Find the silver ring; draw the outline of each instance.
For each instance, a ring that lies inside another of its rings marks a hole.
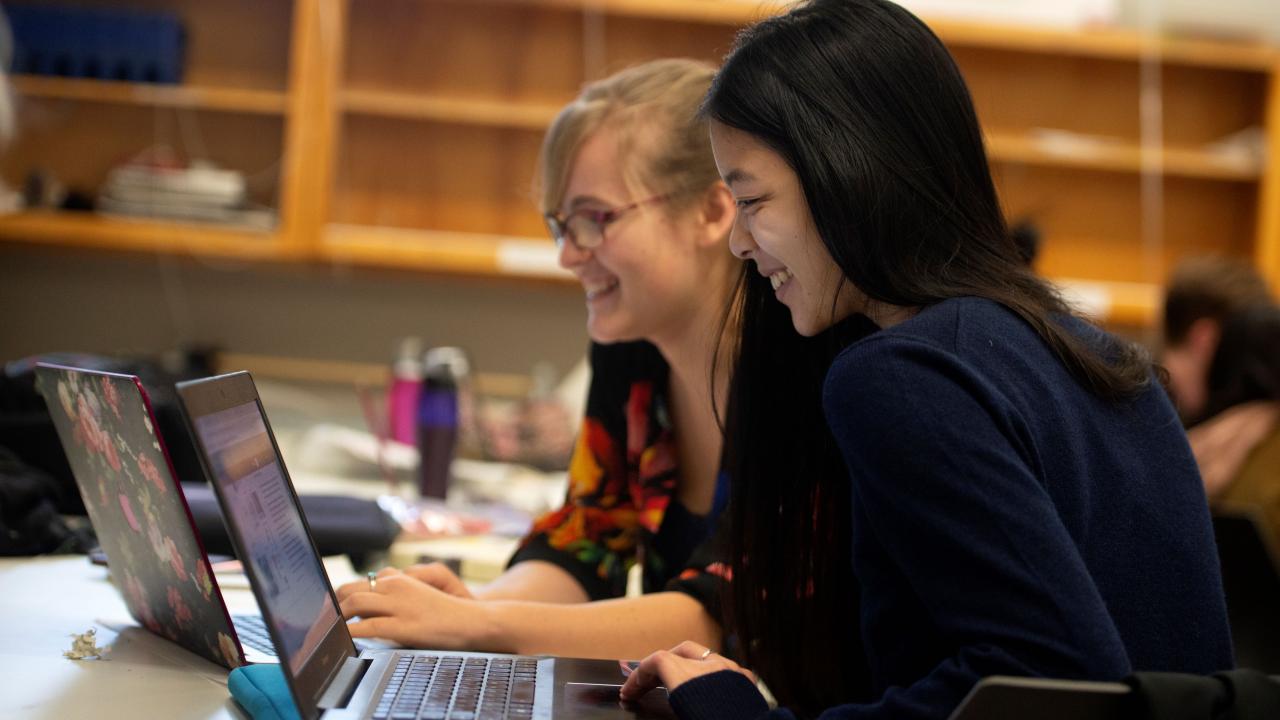
[[[369,585],[370,591],[376,591],[377,579],[376,572],[370,570],[367,574],[367,578]]]
[[[708,658],[714,652],[709,648],[704,650],[704,652],[699,656],[698,660],[704,660]]]

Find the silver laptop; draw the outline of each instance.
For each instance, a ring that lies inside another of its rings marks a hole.
[[[596,718],[673,717],[663,690],[651,691],[640,704],[621,706],[616,692],[623,679],[618,663],[613,661],[398,649],[356,650],[321,562],[250,375],[243,372],[179,384],[178,391],[200,455],[222,507],[224,517],[277,651],[286,680],[302,718],[364,718],[406,720],[410,718]]]

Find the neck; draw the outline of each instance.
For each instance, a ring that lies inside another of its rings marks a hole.
[[[902,322],[912,317],[918,312],[920,308],[892,305],[881,303],[872,303],[867,310],[867,316],[878,326],[882,329],[886,329]]]
[[[723,411],[728,385],[728,375],[732,368],[732,352],[736,331],[735,322],[723,323],[723,314],[736,278],[735,272],[719,273],[719,278],[707,295],[715,301],[699,303],[689,315],[689,319],[673,332],[659,337],[650,338],[669,365],[672,385],[701,397],[710,398],[709,382],[712,376],[712,363],[716,361],[715,376],[715,405]]]

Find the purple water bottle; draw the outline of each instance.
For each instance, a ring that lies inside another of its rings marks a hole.
[[[418,486],[420,497],[445,499],[450,477],[450,469],[457,445],[459,429],[459,388],[468,366],[465,355],[459,348],[442,347],[429,350],[424,359],[423,382],[419,397],[417,419],[417,445],[420,455]]]

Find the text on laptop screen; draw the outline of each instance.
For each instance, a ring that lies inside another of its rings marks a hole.
[[[244,552],[262,586],[264,620],[272,624],[285,647],[281,657],[295,675],[306,663],[324,636],[341,617],[331,599],[327,577],[312,548],[272,445],[258,403],[251,402],[197,418],[194,423],[225,501],[223,511],[230,514],[244,538]]]

